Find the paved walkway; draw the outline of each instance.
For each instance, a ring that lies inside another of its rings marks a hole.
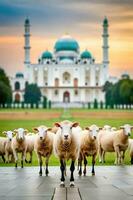
[[[52,200],[50,199],[57,200],[81,200],[79,199],[86,200],[115,200],[113,199],[122,200],[133,200],[133,166],[96,166],[96,176],[92,176],[89,170],[86,177],[79,177],[76,169],[75,172],[75,187],[70,189],[69,184],[69,170],[66,170],[68,174],[66,178],[66,188],[59,188],[60,180],[60,172],[59,167],[50,167],[49,169],[50,173],[48,177],[43,176],[41,177],[38,176],[38,167],[28,167],[23,169],[19,168],[17,170],[12,167],[0,167],[0,200]]]

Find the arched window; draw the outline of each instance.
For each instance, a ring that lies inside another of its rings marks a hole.
[[[76,78],[74,78],[74,87],[78,87],[78,79]]]
[[[55,87],[59,87],[59,79],[57,78],[55,78]]]
[[[19,103],[20,101],[20,95],[21,94],[17,93],[15,95],[15,102]]]
[[[64,72],[63,75],[63,83],[70,83],[71,76],[68,72]]]
[[[20,90],[20,84],[17,80],[17,82],[15,82],[15,90]]]

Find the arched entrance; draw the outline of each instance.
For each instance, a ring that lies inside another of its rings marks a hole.
[[[17,93],[15,95],[15,102],[19,103],[20,101],[20,95],[21,94]]]
[[[65,91],[63,95],[63,102],[68,103],[70,102],[70,93],[67,91]]]

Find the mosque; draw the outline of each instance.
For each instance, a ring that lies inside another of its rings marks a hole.
[[[11,83],[13,94],[13,100],[19,102],[23,102],[24,98],[24,94],[25,88],[27,83],[36,83],[41,90],[42,96],[46,96],[48,100],[51,100],[53,104],[72,103],[84,103],[93,102],[96,98],[98,102],[105,101],[105,95],[103,91],[103,86],[109,78],[109,53],[108,36],[109,38],[108,29],[108,19],[105,17],[103,21],[103,30],[102,37],[103,43],[102,50],[103,54],[101,63],[96,63],[95,60],[94,55],[89,51],[87,49],[80,53],[80,47],[77,41],[69,35],[65,35],[56,41],[53,48],[53,53],[47,50],[43,52],[37,61],[37,63],[32,63],[30,59],[30,53],[31,49],[30,44],[30,20],[27,18],[25,21],[24,26],[25,32],[24,36],[25,44],[24,48],[25,56],[24,64],[25,66],[24,74],[18,72],[15,77],[11,79]]]

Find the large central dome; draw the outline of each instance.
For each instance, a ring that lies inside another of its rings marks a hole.
[[[56,52],[61,51],[73,51],[78,52],[79,48],[78,42],[69,35],[64,35],[66,36],[63,36],[58,40],[57,41],[55,44],[54,48]]]

